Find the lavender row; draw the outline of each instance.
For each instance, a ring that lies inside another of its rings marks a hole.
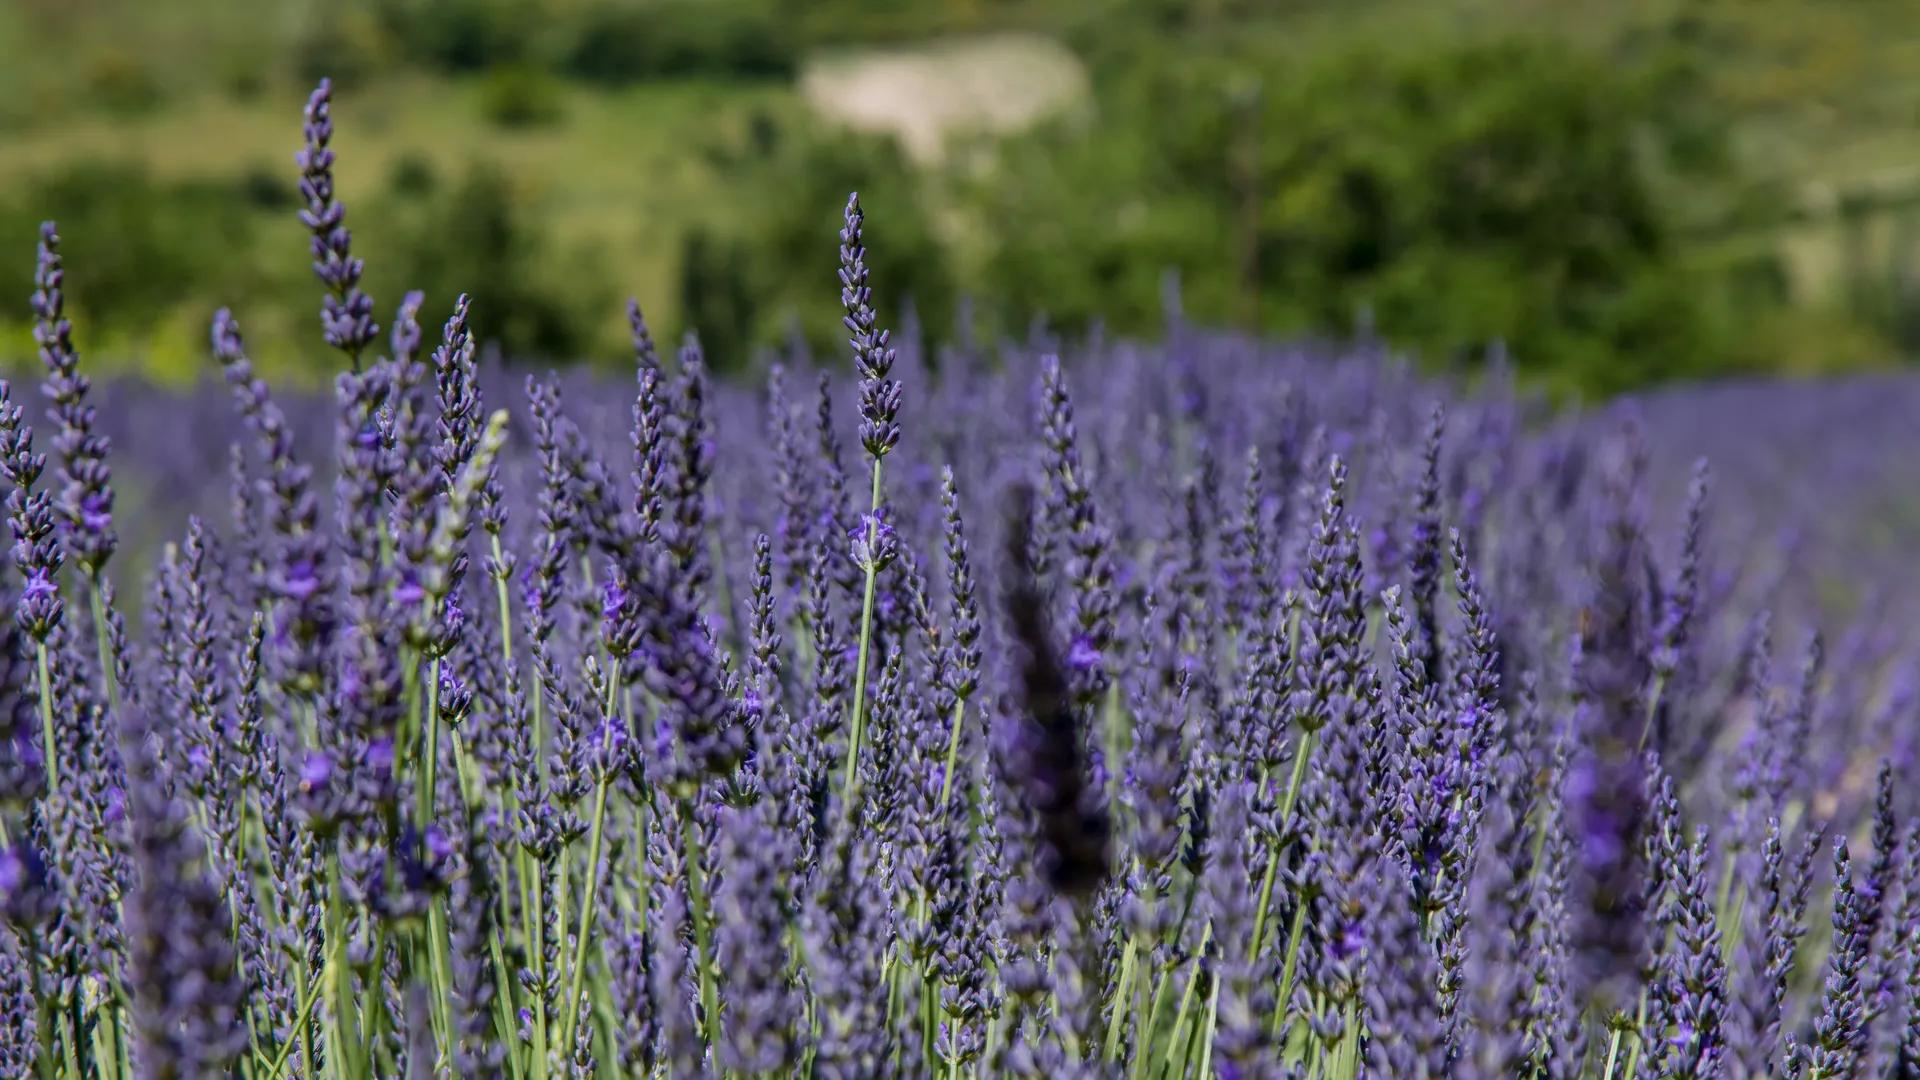
[[[1163,344],[1032,342],[928,348],[881,325],[857,197],[841,219],[838,289],[854,363],[787,355],[761,388],[714,385],[694,340],[665,356],[633,307],[634,382],[584,375],[510,380],[477,360],[476,313],[462,298],[433,339],[418,293],[385,310],[366,294],[333,181],[329,85],[310,99],[299,166],[326,344],[341,356],[331,399],[279,398],[256,374],[235,316],[220,312],[209,337],[228,403],[180,432],[223,458],[227,496],[175,527],[137,590],[114,584],[155,526],[116,502],[106,418],[75,352],[56,230],[43,230],[33,306],[45,409],[0,386],[0,457],[13,542],[0,643],[0,1074],[53,1077],[1115,1076],[1348,1077],[1904,1077],[1920,1067],[1920,818],[1899,780],[1915,765],[1912,606],[1896,584],[1836,622],[1799,550],[1744,522],[1764,492],[1723,511],[1708,464],[1669,477],[1633,416],[1557,418],[1494,379],[1473,394],[1420,378],[1373,347],[1278,346],[1206,335],[1174,319]],[[188,470],[173,481],[187,500],[215,486]]]

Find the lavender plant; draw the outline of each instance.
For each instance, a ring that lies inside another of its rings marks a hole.
[[[1475,392],[1423,378],[1381,352],[1215,338],[1186,325],[1165,344],[959,341],[933,358],[882,328],[858,198],[843,209],[838,284],[854,369],[783,354],[763,392],[711,380],[697,340],[666,356],[631,306],[637,382],[615,390],[590,371],[529,378],[478,358],[488,311],[401,297],[383,343],[335,187],[331,86],[308,101],[298,167],[327,347],[347,355],[330,395],[272,391],[256,373],[233,314],[214,317],[210,357],[231,402],[200,392],[168,401],[193,430],[158,444],[123,416],[154,399],[83,373],[55,229],[42,230],[32,311],[48,424],[0,381],[0,464],[13,543],[0,588],[12,611],[0,641],[0,1073],[47,1078],[764,1076],[1489,1077],[1911,1077],[1920,1066],[1920,810],[1898,781],[1915,766],[1919,594],[1892,578],[1876,602],[1835,608],[1826,566],[1745,526],[1773,494],[1738,461],[1688,468],[1699,447],[1658,420],[1556,413],[1493,378]],[[109,571],[153,570],[138,611],[118,602]],[[842,445],[857,437],[868,483],[851,480]],[[446,315],[427,355],[421,320]]]

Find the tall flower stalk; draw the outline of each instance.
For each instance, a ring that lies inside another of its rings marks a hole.
[[[841,295],[844,319],[860,378],[860,441],[871,462],[871,488],[869,509],[854,530],[852,555],[864,578],[852,707],[843,785],[849,811],[854,806],[858,766],[866,716],[866,689],[877,577],[891,559],[892,529],[885,518],[882,488],[882,463],[900,439],[897,416],[902,396],[901,384],[890,377],[896,354],[890,343],[890,331],[880,328],[872,300],[864,241],[864,215],[855,192],[848,197],[839,247]]]

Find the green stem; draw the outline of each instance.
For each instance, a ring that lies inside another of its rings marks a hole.
[[[126,1062],[122,1045],[123,1036],[120,1016],[121,1010],[117,1001],[110,997],[105,1007],[108,1021],[108,1038],[109,1054],[113,1069],[112,1075],[117,1078],[124,1077],[126,1070]]]
[[[937,1059],[937,1023],[935,1017],[937,1005],[937,992],[932,980],[922,979],[922,996],[923,1054],[927,1061],[931,1062]]]
[[[544,1078],[547,1074],[547,1032],[546,995],[547,975],[545,961],[545,946],[546,924],[544,888],[540,881],[534,881],[531,888],[533,919],[532,933],[528,938],[529,948],[535,971],[536,985],[543,988],[532,995],[535,1013],[535,1022],[533,1026],[534,1058],[532,1068],[535,1078]],[[540,866],[540,871],[544,877],[545,868]]]
[[[1163,1057],[1162,1071],[1172,1071],[1177,1060],[1184,1056],[1187,1016],[1201,972],[1201,959],[1211,938],[1211,923],[1204,928],[1199,945],[1195,952],[1189,977],[1176,1012],[1172,1035]]]
[[[69,994],[63,1020],[65,1027],[65,1036],[63,1042],[63,1054],[68,1077],[77,1078],[84,1076],[80,1070],[78,1049],[79,1027],[78,1015],[80,1007],[77,994]]]
[[[531,730],[531,748],[536,777],[543,787],[547,779],[546,757],[545,716],[543,705],[544,693],[544,681],[539,672],[538,654],[536,649],[536,662],[531,677],[531,694],[529,698],[532,713]]]
[[[510,1018],[515,1015],[514,1002],[517,983],[509,977],[504,958],[503,930],[507,911],[507,898],[504,890],[510,882],[506,861],[502,857],[496,867],[497,897],[489,902],[491,907],[497,902],[494,918],[489,920],[488,943],[493,969],[495,985],[494,1001],[499,1028],[503,1038],[516,1029]],[[471,816],[480,803],[479,781],[475,778],[459,732],[455,730],[450,733],[463,802]],[[510,1046],[506,1057],[510,1074],[517,1079],[519,1075],[518,1058]]]
[[[1634,1027],[1635,1036],[1629,1048],[1625,1074],[1626,1080],[1632,1080],[1637,1074],[1637,1068],[1644,1044],[1638,1033],[1645,1029],[1647,1008],[1648,1008],[1647,992],[1643,989],[1640,996]]]
[[[1275,831],[1267,846],[1268,859],[1256,902],[1254,927],[1250,944],[1249,959],[1258,958],[1262,947],[1266,920],[1276,879],[1279,860],[1279,837],[1286,828],[1303,781],[1306,764],[1315,744],[1313,731],[1307,731],[1303,735],[1293,762],[1288,786],[1279,815],[1275,823]]]
[[[1135,933],[1127,938],[1113,999],[1112,1009],[1103,1049],[1104,1060],[1112,1061],[1116,1058],[1121,1034],[1124,1028],[1136,957],[1139,950],[1139,935]]]
[[[919,1001],[923,1042],[923,1055],[929,1063],[935,1060],[935,1023],[933,1017],[936,996],[936,982],[932,973],[932,959],[930,955],[928,961],[918,967],[921,993]],[[923,890],[917,893],[913,903],[915,923],[924,928],[930,917],[930,902],[927,893]],[[901,966],[903,980],[910,956],[903,943]]]
[[[44,1077],[51,1079],[55,1074],[57,1053],[56,1049],[57,1033],[49,1013],[48,996],[39,992],[43,984],[41,965],[41,956],[35,937],[28,937],[23,942],[27,952],[28,967],[34,987],[35,1030],[41,1046],[36,1058],[39,1070]]]
[[[479,806],[481,795],[481,781],[474,769],[458,729],[450,729],[449,736],[453,753],[457,780],[463,805],[471,815]]]
[[[1155,985],[1149,999],[1145,1022],[1142,1026],[1140,1041],[1135,1050],[1132,1070],[1130,1074],[1134,1080],[1143,1080],[1147,1073],[1150,1057],[1149,1049],[1171,980],[1173,968],[1165,966],[1154,981]]]
[[[870,558],[864,570],[864,586],[853,703],[843,789],[845,793],[845,812],[852,815],[860,747],[863,734],[868,661],[871,642],[872,620],[876,589],[877,567]],[[866,530],[869,552],[877,540],[877,517],[881,500],[882,459],[876,457],[873,462],[871,508]]]
[[[302,1004],[295,1018],[294,1024],[300,1031],[300,1039],[289,1039],[282,1043],[268,1070],[266,1080],[277,1080],[288,1060],[291,1050],[297,1043],[303,1045],[304,1075],[312,1075],[312,1056],[308,1030],[314,1009],[321,995],[321,988],[330,983],[333,961],[330,957],[319,978],[305,989]]]
[[[286,1058],[289,1046],[296,1042],[301,1046],[302,1076],[315,1076],[312,1031],[312,1014],[323,987],[329,984],[327,973],[323,971],[320,977],[309,984],[306,955],[303,949],[297,956],[296,968],[300,986],[306,987],[306,998],[299,1016],[296,1020],[297,1039],[291,1038],[282,1046],[272,1075],[277,1075],[280,1064]]]
[[[1620,1045],[1624,1030],[1616,1027],[1611,1036],[1607,1058],[1602,1080],[1612,1080],[1616,1067]]]
[[[1200,1065],[1197,1075],[1203,1077],[1211,1075],[1211,1060],[1213,1035],[1217,1022],[1220,980],[1216,973],[1209,991],[1209,997],[1204,1028],[1197,1033],[1200,1043]]]
[[[1345,1007],[1345,1023],[1343,1027],[1343,1057],[1350,1064],[1343,1070],[1346,1077],[1353,1078],[1358,1076],[1360,1064],[1360,1042],[1355,1003],[1350,1000]]]
[[[710,928],[706,903],[700,839],[694,817],[693,799],[686,798],[682,808],[682,832],[690,903],[699,971],[700,998],[706,1024],[706,1035],[710,1043],[718,1043],[719,1025],[717,987],[714,981],[713,962],[710,944]]]
[[[510,601],[503,549],[498,532],[490,532],[489,540],[493,562],[499,620],[502,672],[512,667],[513,659]],[[513,856],[515,875],[522,892],[521,919],[523,934],[526,929],[525,885],[528,875],[527,856],[524,849],[516,847]],[[508,911],[507,880],[503,873],[500,892],[500,911],[503,917],[495,932],[497,937],[505,923],[504,917]],[[517,803],[510,784],[503,784],[502,800],[508,816],[516,812]],[[511,997],[513,982],[503,982],[500,993]],[[455,737],[456,755],[461,751],[457,732]],[[503,1032],[513,1030],[510,1025],[503,1028]],[[470,798],[478,792],[468,792]],[[540,753],[536,743],[535,754]]]
[[[595,916],[596,895],[600,877],[599,866],[603,840],[605,815],[609,785],[604,771],[596,787],[593,816],[591,821],[586,883],[573,959],[569,1000],[561,1030],[563,1048],[572,1048],[584,989],[584,977],[588,944]]]
[[[499,620],[502,672],[512,667],[513,657],[510,602],[503,550],[498,532],[490,532],[489,540],[493,562]],[[521,920],[523,932],[526,928],[525,883],[527,879],[527,857],[524,849],[516,847],[513,857],[515,876],[522,890]],[[511,784],[503,784],[502,800],[509,816],[516,812],[517,804]],[[501,878],[500,907],[503,928],[508,906],[506,876]],[[502,984],[501,993],[511,996],[512,982]],[[455,737],[456,756],[460,755],[460,741],[456,732]],[[477,789],[467,793],[470,799],[477,794]],[[536,743],[535,754],[540,753]],[[511,1025],[502,1031],[512,1030]]]
[[[993,1061],[1002,1044],[1001,1029],[1001,1010],[995,1010],[988,1018],[986,1033],[983,1042],[983,1048],[980,1060],[988,1062]]]
[[[43,641],[36,644],[37,667],[41,716],[43,731],[43,758],[50,793],[58,788],[57,747],[52,707],[52,696],[47,648]]]
[[[332,1036],[336,1042],[335,1058],[347,1075],[357,1075],[361,1048],[356,1030],[358,1026],[349,984],[344,978],[346,939],[341,901],[342,889],[337,855],[331,862],[333,884],[330,890],[329,940],[332,954],[324,970],[333,1004]]]
[[[951,718],[948,742],[944,763],[943,778],[938,807],[942,817],[949,802],[953,786],[966,702],[965,697],[956,701]]]
[[[430,663],[429,676],[421,720],[426,744],[422,761],[423,779],[419,796],[419,815],[422,830],[431,823],[436,799],[437,765],[439,740],[438,689],[441,660],[437,657]]]
[[[104,601],[101,591],[101,582],[96,578],[90,578],[89,601],[96,632],[96,641],[103,682],[106,690],[110,709],[117,714],[120,707],[120,694],[111,654]]]
[[[557,879],[554,892],[555,904],[553,923],[559,935],[556,943],[557,949],[564,950],[566,943],[566,931],[571,922],[572,895],[570,845],[562,847],[558,855]],[[563,1056],[570,1052],[571,1048],[555,1042],[549,1045]],[[556,980],[564,975],[564,970],[557,969],[552,973]]]
[[[511,663],[513,653],[512,642],[510,605],[507,578],[504,573],[495,573],[495,579],[503,661]],[[492,556],[496,566],[505,567],[501,543],[498,534],[493,534],[490,538]]]
[[[513,1019],[515,1013],[511,988],[515,985],[509,975],[497,925],[490,939],[490,949],[497,990],[494,996],[496,1011],[497,1030],[506,1050],[505,1059],[509,1074],[515,1080],[521,1075]]]
[[[1123,722],[1120,682],[1116,679],[1109,683],[1101,709],[1100,730],[1103,736],[1109,761],[1120,762],[1125,760],[1131,743],[1131,731],[1129,725]],[[1117,798],[1123,777],[1121,769],[1108,770],[1108,798]]]
[[[882,980],[886,988],[886,1001],[885,1022],[889,1031],[898,1030],[900,1017],[902,988],[907,963],[899,952],[890,951],[883,960]],[[896,1046],[893,1054],[898,1055],[903,1052]]]
[[[1290,926],[1281,982],[1274,1008],[1274,1026],[1277,1031],[1288,1009],[1296,975],[1299,947],[1304,930],[1305,917],[1308,905],[1304,901],[1296,904]]]
[[[1652,732],[1666,681],[1664,675],[1655,679],[1650,693],[1642,730],[1637,747],[1637,752],[1644,752]]]
[[[450,959],[451,949],[445,911],[437,899],[428,912],[428,937],[431,990],[434,1004],[433,1019],[437,1022],[442,1045],[450,1046],[455,1036],[452,1025],[451,963]]]
[[[95,1019],[94,1024],[94,1065],[99,1068],[101,1063],[106,1063],[101,1074],[117,1080],[124,1074],[119,1059],[119,1032],[105,1020]],[[246,1011],[246,1042],[248,1046],[248,1061],[256,1075],[267,1056],[259,1048],[259,1028],[253,1024],[253,1008]]]

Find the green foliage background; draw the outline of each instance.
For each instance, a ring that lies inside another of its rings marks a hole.
[[[1603,394],[1663,379],[1893,362],[1919,348],[1920,24],[1895,0],[1641,0],[1599,7],[1558,0],[940,0],[936,2],[721,0],[386,0],[229,6],[209,0],[20,0],[0,8],[0,252],[0,297],[14,297],[2,354],[22,357],[33,226],[45,216],[61,221],[82,343],[100,361],[178,378],[201,372],[205,318],[222,302],[241,308],[268,364],[289,373],[322,363],[290,165],[304,87],[321,72],[338,82],[342,190],[377,299],[419,286],[442,311],[458,289],[473,291],[481,329],[514,358],[619,360],[622,297],[636,294],[663,331],[697,329],[717,363],[741,369],[796,334],[829,349],[837,338],[832,240],[845,191],[860,188],[870,213],[875,280],[893,318],[907,299],[936,331],[966,309],[983,335],[1020,334],[1037,317],[1071,332],[1098,320],[1124,334],[1157,331],[1165,271],[1177,271],[1191,317],[1278,333],[1344,333],[1362,319],[1433,365],[1470,364],[1498,341],[1539,384],[1570,393]],[[810,57],[871,47],[910,47],[989,30],[1045,34],[1068,45],[1088,67],[1090,97],[1023,134],[956,142],[937,163],[911,160],[892,140],[840,130],[807,110],[793,83]]]

